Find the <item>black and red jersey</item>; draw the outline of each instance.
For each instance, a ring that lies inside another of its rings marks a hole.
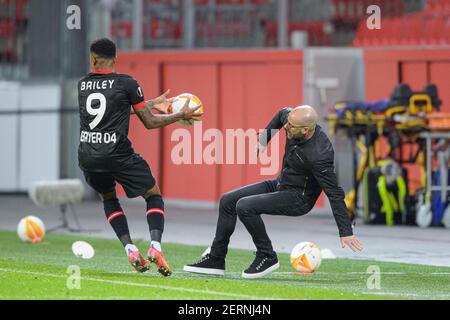
[[[143,91],[135,79],[127,75],[114,73],[110,71],[91,72],[78,82],[78,92],[80,123],[80,142],[78,152],[79,164],[80,168],[86,171],[101,172],[115,171],[127,165],[133,160],[134,151],[128,137],[130,114],[130,107],[140,108],[145,106]]]

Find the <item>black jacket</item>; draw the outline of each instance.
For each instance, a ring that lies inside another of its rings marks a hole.
[[[331,142],[321,127],[317,124],[314,135],[310,139],[305,141],[286,138],[285,153],[283,159],[282,171],[277,179],[277,190],[294,189],[303,195],[312,210],[320,194],[323,190],[329,199],[333,214],[339,230],[340,237],[353,235],[351,223],[344,200],[345,195],[343,189],[338,185],[334,165],[334,151]],[[283,127],[286,123],[291,108],[284,108],[277,113],[260,136],[260,142],[263,146],[270,141],[272,134]]]

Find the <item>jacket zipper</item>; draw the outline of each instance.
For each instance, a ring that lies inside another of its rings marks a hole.
[[[287,168],[284,168],[281,173],[280,178],[280,182],[282,182],[284,174],[284,173]]]
[[[303,162],[301,163],[304,163],[303,159],[296,153],[298,152],[294,152],[298,158]]]
[[[306,191],[306,188],[308,177],[305,177],[305,180],[304,187],[302,195],[304,196]]]
[[[282,169],[282,171],[280,175],[280,183],[282,180],[286,169],[287,171],[287,168],[285,167]],[[295,150],[297,146],[294,146],[294,149],[290,151],[290,153],[295,152],[293,153],[297,154],[295,151]]]
[[[306,188],[308,177],[305,177],[305,180],[302,194],[304,197],[306,190]],[[296,149],[296,145],[294,148],[294,152],[297,157],[299,158],[302,163],[306,163],[304,161],[298,154],[295,150]]]

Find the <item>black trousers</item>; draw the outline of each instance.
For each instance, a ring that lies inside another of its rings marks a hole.
[[[211,249],[211,255],[218,257],[225,258],[227,251],[230,238],[235,229],[237,218],[238,216],[250,234],[257,249],[257,254],[271,257],[276,256],[266,230],[261,214],[293,216],[300,216],[305,214],[311,210],[311,206],[306,202],[300,191],[291,189],[287,190],[276,190],[277,180],[267,180],[257,183],[242,187],[226,193],[220,198],[219,214],[215,237]]]

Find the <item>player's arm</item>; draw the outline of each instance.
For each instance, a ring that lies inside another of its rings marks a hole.
[[[141,88],[135,79],[131,78],[127,78],[125,82],[125,87],[129,96],[129,101],[135,113],[147,129],[153,129],[163,127],[178,121],[181,120],[189,120],[193,118],[194,114],[201,106],[191,109],[189,106],[189,98],[179,112],[171,114],[155,115],[149,110],[156,108],[168,109],[174,99],[167,99],[167,95],[171,91],[169,90],[156,99],[144,101],[144,94]],[[198,116],[202,114],[195,114]]]
[[[170,113],[169,112],[169,108],[170,110],[171,105],[175,98],[167,98],[167,96],[170,92],[170,89],[164,93],[160,96],[156,98],[151,100],[152,102],[150,110],[156,110],[164,114]],[[132,115],[136,114],[133,107],[131,107],[130,114]]]
[[[257,148],[257,154],[264,151],[267,145],[275,133],[284,126],[287,121],[287,117],[292,109],[287,107],[280,110],[272,119],[266,127],[259,136]]]
[[[364,248],[357,238],[353,234],[351,223],[344,200],[345,194],[341,187],[338,184],[334,166],[333,153],[330,153],[326,159],[320,159],[315,161],[312,166],[312,172],[315,178],[327,196],[338,228],[342,247],[349,246],[354,251],[360,251]]]
[[[131,115],[135,115],[137,113],[134,111],[134,107],[130,107],[130,113]],[[168,113],[166,112],[165,112],[161,110],[160,110],[153,106],[152,110],[153,109],[159,110],[157,111],[164,113]]]
[[[148,129],[153,129],[163,127],[171,124],[180,120],[191,120],[194,116],[198,116],[202,114],[194,113],[202,106],[198,106],[195,108],[190,108],[189,105],[190,99],[188,99],[185,104],[179,112],[171,114],[156,115],[149,111],[153,108],[154,104],[153,100],[149,100],[145,102],[143,106],[138,107],[133,105],[134,111],[144,125]]]
[[[127,92],[129,100],[130,105],[132,106],[130,110],[130,115],[136,114],[135,109],[143,107],[149,108],[149,110],[153,109],[157,110],[162,113],[168,113],[174,98],[167,98],[168,94],[170,93],[170,89],[168,90],[158,97],[149,101],[152,103],[146,103],[144,97],[143,91],[136,80],[131,77],[124,77],[123,81],[124,87]]]

